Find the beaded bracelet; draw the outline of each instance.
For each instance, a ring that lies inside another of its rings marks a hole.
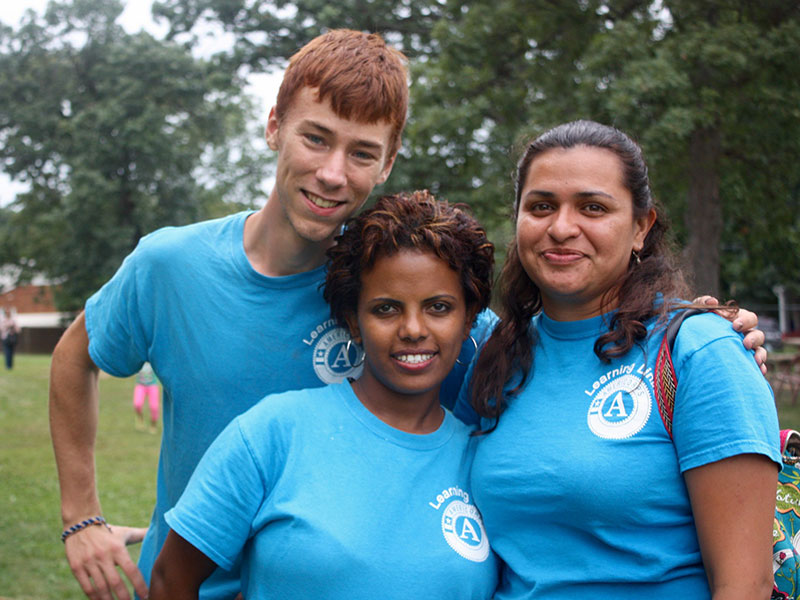
[[[65,543],[65,541],[69,536],[90,526],[95,525],[104,525],[110,532],[111,530],[106,521],[102,516],[95,516],[82,521],[64,530],[61,535],[61,541]]]

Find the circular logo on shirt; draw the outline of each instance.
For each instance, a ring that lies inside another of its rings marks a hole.
[[[474,562],[482,562],[486,560],[489,554],[489,544],[480,514],[476,508],[459,500],[455,500],[448,505],[442,515],[442,529],[445,539],[451,548],[464,558]]]
[[[630,437],[638,433],[647,422],[651,411],[652,401],[648,386],[642,378],[631,374],[624,374],[611,380],[603,387],[599,389],[589,409],[587,420],[590,430],[599,437],[607,439],[622,439]]]
[[[357,378],[363,369],[363,352],[357,344],[351,344],[348,352],[347,343],[350,337],[347,331],[343,327],[336,326],[321,335],[314,346],[313,353],[313,362],[314,370],[318,378],[326,384],[339,383],[348,377]]]

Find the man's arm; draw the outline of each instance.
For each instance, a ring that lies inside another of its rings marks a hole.
[[[90,357],[88,350],[89,343],[83,312],[64,333],[52,356],[50,379],[50,426],[60,486],[62,522],[65,528],[102,513],[96,487],[94,460],[94,450],[98,418],[98,369]],[[144,579],[125,548],[126,543],[141,541],[145,530],[122,527],[114,527],[90,526],[69,536],[65,541],[65,548],[70,567],[86,595],[93,600],[106,600],[114,597],[124,600],[131,599],[125,584],[117,569],[117,565],[131,582],[138,596],[147,597],[147,589]]]

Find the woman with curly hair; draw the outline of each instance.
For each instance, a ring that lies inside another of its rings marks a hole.
[[[502,273],[500,320],[478,357],[470,384],[455,411],[467,420],[483,419],[472,472],[472,488],[494,550],[504,564],[496,599],[770,598],[772,527],[778,465],[778,426],[772,392],[731,325],[713,313],[694,316],[683,323],[671,354],[678,383],[671,432],[663,423],[655,402],[653,374],[665,323],[687,291],[665,242],[666,223],[651,194],[646,165],[639,146],[618,129],[585,120],[558,126],[532,141],[518,164],[514,209],[516,230]]]
[[[475,440],[467,427],[439,405],[439,387],[452,368],[478,314],[489,305],[494,248],[477,222],[463,208],[435,200],[427,191],[381,198],[374,207],[349,222],[330,251],[324,294],[334,318],[348,327],[353,340],[342,359],[364,364],[360,376],[343,383],[270,396],[232,422],[207,451],[177,505],[165,515],[171,530],[152,574],[151,600],[197,598],[197,588],[216,566],[229,570],[241,555],[243,571],[242,593],[249,600],[264,598],[476,598],[490,598],[497,584],[497,566],[469,487],[469,472]]]

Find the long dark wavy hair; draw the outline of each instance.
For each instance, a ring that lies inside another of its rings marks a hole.
[[[362,273],[370,269],[378,258],[392,255],[407,249],[431,252],[444,261],[459,275],[468,313],[474,316],[487,307],[490,301],[494,258],[494,246],[487,238],[485,230],[468,211],[465,205],[449,203],[445,200],[438,200],[426,190],[381,197],[373,207],[346,222],[343,233],[336,238],[336,242],[328,251],[328,266],[323,295],[330,306],[332,315],[342,326],[347,327],[346,316],[355,314],[361,289]]]
[[[626,272],[603,300],[603,305],[610,305],[616,300],[616,311],[608,320],[608,331],[598,338],[594,346],[595,354],[604,362],[625,354],[636,344],[642,343],[647,334],[646,322],[655,317],[665,318],[671,304],[658,299],[686,298],[688,289],[666,235],[668,228],[665,216],[652,195],[647,168],[641,149],[630,137],[616,128],[589,121],[581,120],[560,125],[531,140],[518,163],[515,179],[514,220],[517,218],[522,192],[532,162],[541,154],[552,149],[565,149],[581,146],[607,149],[618,157],[622,166],[624,184],[632,196],[634,218],[642,217],[654,208],[657,216],[644,241],[638,260],[632,255]],[[478,414],[494,420],[493,430],[508,403],[523,387],[531,373],[536,334],[531,327],[531,320],[542,308],[541,291],[527,275],[520,261],[516,236],[510,243],[498,285],[500,294],[499,321],[479,356],[472,380],[472,405]],[[513,377],[516,384],[512,389],[506,389]]]

